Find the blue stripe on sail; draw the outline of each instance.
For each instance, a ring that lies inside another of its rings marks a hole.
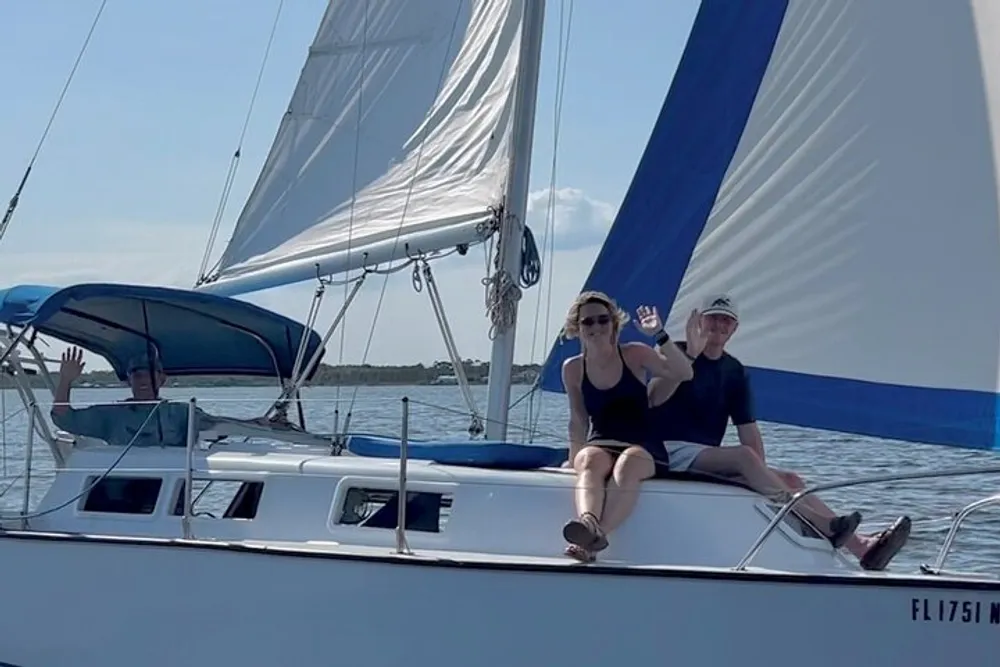
[[[886,384],[757,368],[749,368],[758,418],[767,421],[876,437],[985,450],[1000,450],[1000,424],[998,420],[998,395],[990,392],[942,389]]]
[[[702,232],[745,127],[785,15],[787,0],[703,0],[669,91],[632,182],[584,288],[607,292],[631,313],[641,304],[657,304],[662,314],[669,312],[694,248]],[[579,342],[557,341],[543,369],[541,385],[544,390],[562,392],[561,362],[579,352]],[[623,340],[638,340],[640,336],[633,326],[623,332]]]
[[[656,304],[662,313],[669,312],[743,131],[787,9],[787,0],[703,0],[677,72],[626,197],[584,288],[608,292],[630,313],[640,304]],[[757,416],[760,420],[886,438],[1000,452],[1000,395],[990,392],[926,388],[870,382],[750,367]],[[561,362],[580,351],[578,341],[556,341],[539,378],[542,390],[562,393]],[[630,325],[622,335],[623,340],[646,340]]]

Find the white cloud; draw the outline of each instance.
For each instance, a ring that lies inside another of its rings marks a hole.
[[[108,223],[90,226],[61,224],[53,227],[41,222],[16,226],[0,246],[6,284],[33,283],[61,285],[77,282],[104,281],[191,287],[200,264],[208,234],[207,225],[147,223]],[[555,253],[550,259],[542,246],[548,202],[548,190],[530,193],[529,220],[544,260],[542,281],[525,293],[520,307],[516,361],[542,361],[560,327],[565,308],[585,280],[612,218],[614,208],[573,188],[555,189]],[[367,363],[380,364],[427,362],[448,357],[426,291],[415,293],[409,270],[390,275],[373,334],[372,325],[385,278],[371,274],[344,320],[344,363],[360,363],[371,335]],[[453,256],[432,265],[460,355],[467,358],[490,358],[489,322],[486,316],[483,249],[475,248],[465,257]],[[244,299],[302,321],[307,316],[315,284],[302,283],[248,295]],[[315,326],[323,334],[343,301],[344,287],[330,287]],[[328,347],[326,363],[339,363],[341,332],[337,331]],[[89,367],[108,367],[93,358]],[[59,354],[63,346],[55,346],[48,354]]]
[[[590,198],[580,189],[568,187],[540,190],[530,194],[528,204],[528,222],[535,234],[538,245],[542,247],[546,225],[551,223],[550,229],[554,226],[554,238],[553,247],[557,250],[576,250],[593,246],[603,242],[613,221],[616,210],[614,206],[608,203]]]

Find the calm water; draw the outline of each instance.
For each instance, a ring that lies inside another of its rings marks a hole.
[[[853,437],[775,425],[761,425],[770,464],[797,472],[810,481],[828,481],[890,472],[996,464],[997,455],[964,450]],[[968,502],[1000,491],[1000,475],[901,482],[832,491],[822,497],[837,510],[858,509],[866,516],[862,531],[879,529],[903,512],[915,519],[911,541],[893,564],[893,571],[908,571],[933,560],[948,528],[950,515]],[[401,423],[401,397],[410,397],[410,437],[463,437],[470,422],[458,386],[418,387],[311,388],[304,393],[307,427],[326,433],[334,430],[336,407],[340,405],[340,426],[349,406],[353,405],[351,430],[399,435]],[[0,472],[4,480],[0,504],[6,511],[19,510],[24,487],[16,478],[24,469],[24,447],[27,421],[15,392],[3,392],[0,406],[6,419],[0,432]],[[1000,508],[972,516],[966,523],[948,563],[949,567],[1000,574]],[[271,388],[206,388],[202,389],[171,389],[164,393],[168,398],[184,400],[196,395],[201,407],[211,412],[239,417],[260,416],[276,393]],[[541,444],[561,444],[566,428],[567,410],[564,396],[536,395],[533,407],[536,426],[532,440]],[[31,498],[37,503],[51,475],[52,462],[45,444],[35,443]],[[122,399],[127,391],[114,389],[78,389],[72,396],[77,404],[108,402]],[[529,440],[528,400],[522,400],[511,413],[511,440]],[[472,387],[479,407],[486,406],[486,387]],[[514,398],[521,396],[528,387],[514,387]],[[735,432],[730,433],[727,440],[735,443]]]

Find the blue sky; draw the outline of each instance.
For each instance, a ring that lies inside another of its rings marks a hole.
[[[242,125],[278,0],[110,0],[40,156],[0,250],[4,283],[65,283],[98,280],[191,286],[200,263],[231,156]],[[522,302],[516,359],[530,361],[538,298],[552,303],[548,339],[556,334],[566,306],[583,281],[629,183],[670,82],[698,5],[697,0],[629,0],[617,3],[586,0],[574,4],[555,182],[558,191],[557,252],[544,271],[553,271],[551,295],[535,286]],[[100,0],[35,0],[0,3],[0,82],[5,92],[0,114],[0,199],[4,204],[16,188],[97,9]],[[327,1],[285,0],[220,237],[226,239],[264,160]],[[447,357],[426,295],[413,293],[407,272],[390,278],[367,363],[406,363]],[[461,355],[473,358],[489,358],[481,252],[437,265],[437,278]],[[558,29],[562,2],[549,0],[533,154],[531,223],[541,243],[552,153]],[[382,279],[370,280],[347,316],[344,363],[359,363],[366,348]],[[305,317],[314,285],[306,283],[244,297],[294,317]],[[342,294],[338,289],[327,298],[318,323],[321,329],[335,316]],[[540,361],[549,347],[539,322],[533,358]],[[327,360],[338,361],[339,335]]]

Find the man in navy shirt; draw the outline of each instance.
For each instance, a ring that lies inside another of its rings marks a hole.
[[[689,327],[688,338],[698,337],[691,341],[694,374],[692,379],[675,387],[655,379],[648,384],[654,427],[667,448],[670,470],[699,472],[712,475],[739,476],[759,493],[784,495],[804,488],[804,481],[794,473],[772,469],[767,466],[761,435],[754,414],[749,378],[745,367],[724,349],[739,324],[739,311],[733,298],[726,294],[716,294],[705,299],[698,321],[701,326]],[[911,522],[906,516],[898,519],[889,529],[873,535],[859,535],[852,531],[843,543],[860,561],[864,569],[883,570],[908,540]],[[833,522],[833,526],[854,516],[839,517],[815,496],[807,496],[798,506]],[[740,447],[721,447],[730,419],[736,428]],[[669,342],[669,337],[663,332],[657,339],[657,345]],[[677,347],[688,350],[687,342],[676,342]]]

